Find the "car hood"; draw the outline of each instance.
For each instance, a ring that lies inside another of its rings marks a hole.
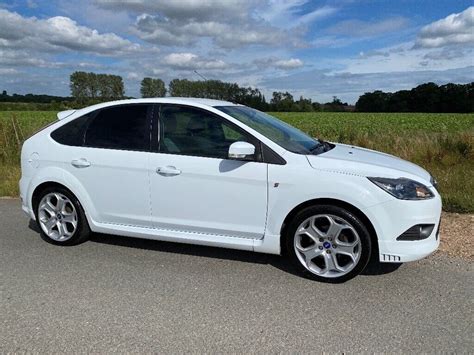
[[[423,180],[425,184],[431,185],[430,181],[431,177],[427,171],[417,165],[397,157],[377,151],[344,144],[335,144],[334,148],[326,152],[319,155],[306,155],[311,166],[316,169],[369,177],[382,177],[395,178],[404,177],[419,181]]]

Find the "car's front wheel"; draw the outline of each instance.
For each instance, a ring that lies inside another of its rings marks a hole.
[[[330,282],[344,282],[358,275],[365,267],[369,260],[371,252],[371,243],[370,236],[365,226],[359,218],[349,211],[341,207],[330,205],[315,205],[304,209],[295,216],[286,230],[286,247],[290,258],[299,271],[303,274],[319,281]]]
[[[86,217],[81,205],[75,196],[63,187],[50,187],[41,192],[36,210],[36,218],[40,231],[42,239],[50,243],[57,245],[75,245],[87,240],[90,231]]]

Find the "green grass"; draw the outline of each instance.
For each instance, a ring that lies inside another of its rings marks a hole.
[[[327,140],[357,145],[390,153],[411,161],[420,165],[432,173],[438,180],[445,210],[453,212],[474,212],[474,114],[434,114],[412,113],[341,113],[316,112],[312,113],[272,113],[280,118],[313,136]],[[0,111],[0,196],[14,196],[18,195],[19,163],[19,151],[23,140],[41,127],[56,119],[56,112],[48,111]]]

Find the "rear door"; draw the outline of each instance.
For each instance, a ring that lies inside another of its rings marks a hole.
[[[161,105],[159,117],[159,145],[156,152],[150,156],[150,177],[152,216],[153,225],[157,228],[195,233],[198,237],[200,233],[257,239],[263,237],[266,219],[267,197],[267,165],[260,160],[259,142],[238,127],[211,112],[189,106],[171,105]],[[256,154],[252,159],[244,161],[228,160],[228,147],[235,141],[248,141],[256,146]]]
[[[81,146],[72,147],[67,155],[68,159],[66,166],[79,180],[89,195],[96,211],[94,218],[97,222],[150,227],[150,210],[148,164],[148,159],[150,152],[150,129],[153,106],[148,104],[128,104],[104,108],[89,115],[85,123]]]

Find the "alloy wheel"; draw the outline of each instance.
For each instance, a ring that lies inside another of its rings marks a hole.
[[[304,220],[299,226],[296,231],[294,241],[294,248],[299,261],[307,270],[316,275],[327,278],[334,278],[343,276],[350,272],[359,262],[361,255],[361,241],[359,235],[353,226],[349,222],[342,218],[331,214],[318,214],[310,217]]]
[[[40,201],[38,209],[38,215],[39,223],[44,233],[50,238],[56,241],[63,242],[69,240],[74,234],[78,225],[78,217],[76,209],[74,205],[68,197],[58,192],[53,192],[45,195]]]

